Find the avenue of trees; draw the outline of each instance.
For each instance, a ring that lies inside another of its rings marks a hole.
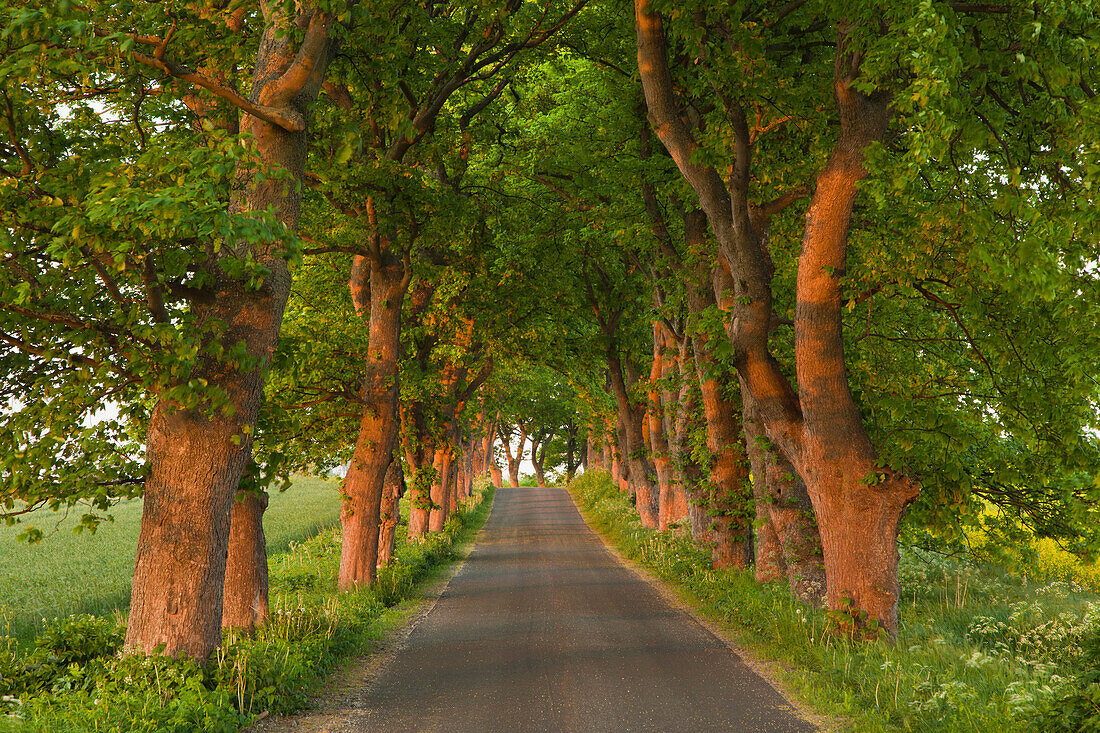
[[[971,2],[564,0],[45,3],[0,2],[0,515],[14,521],[41,507],[79,510],[92,530],[118,500],[145,497],[126,643],[131,650],[207,659],[227,628],[254,629],[268,614],[263,509],[291,472],[349,467],[342,483],[340,590],[371,585],[392,551],[399,496],[409,497],[411,538],[439,531],[479,476],[518,485],[521,459],[530,458],[540,485],[600,466],[632,500],[645,526],[686,533],[711,550],[715,567],[751,568],[759,582],[785,582],[802,602],[829,607],[857,637],[896,633],[898,538],[950,550],[980,531],[993,549],[1047,536],[1085,557],[1100,549],[1100,99],[1100,6],[1092,2]]]

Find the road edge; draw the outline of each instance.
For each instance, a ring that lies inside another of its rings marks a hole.
[[[328,680],[309,697],[309,707],[293,714],[272,716],[241,729],[240,733],[334,733],[355,722],[360,710],[354,703],[378,678],[406,644],[409,637],[434,608],[454,578],[464,567],[495,511],[496,490],[494,490],[490,509],[481,525],[469,539],[455,548],[456,558],[450,561],[440,576],[426,583],[416,597],[405,600],[392,609],[396,611],[395,617],[384,624],[383,637],[360,656],[350,659],[331,673]]]
[[[635,574],[652,587],[668,602],[696,622],[726,646],[767,683],[789,704],[795,713],[824,733],[831,733],[850,729],[843,720],[818,713],[797,697],[782,681],[779,674],[789,665],[781,661],[761,659],[741,646],[732,638],[737,633],[730,624],[709,618],[696,606],[688,593],[659,578],[648,569],[623,554],[595,524],[592,518],[567,487],[560,487],[568,496],[584,522],[618,563]]]

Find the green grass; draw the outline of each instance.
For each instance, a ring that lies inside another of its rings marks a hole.
[[[1043,712],[1060,707],[1059,699],[1080,684],[1073,677],[1100,663],[1100,656],[1088,650],[1087,640],[1100,633],[1100,596],[1081,584],[1059,580],[1037,584],[987,565],[904,549],[899,572],[902,596],[898,642],[852,643],[827,631],[827,614],[798,604],[782,584],[757,584],[749,571],[711,570],[708,554],[682,533],[658,532],[643,528],[626,498],[615,490],[605,472],[591,472],[579,477],[570,487],[590,522],[624,553],[678,590],[690,605],[728,630],[738,643],[758,658],[777,661],[776,674],[794,696],[813,709],[836,720],[837,729],[857,731],[983,731],[989,733],[1020,733],[1048,729],[1054,724]]]
[[[21,524],[0,527],[0,635],[10,630],[10,635],[25,644],[43,629],[43,620],[83,613],[105,615],[128,609],[134,560],[142,507],[140,499],[116,506],[112,511],[114,522],[104,522],[94,534],[72,532],[79,522],[79,511],[68,516],[42,511],[26,516]],[[286,550],[292,542],[299,541],[337,523],[339,517],[338,480],[296,476],[289,491],[272,494],[264,519],[269,555]],[[33,546],[15,538],[29,522],[47,533],[45,540]]]
[[[82,616],[49,624],[30,653],[6,651],[0,638],[0,733],[5,724],[22,733],[70,731],[112,731],[232,733],[264,713],[287,713],[302,708],[338,665],[371,648],[422,605],[424,584],[442,575],[484,523],[491,511],[493,490],[483,485],[448,521],[442,533],[432,533],[419,542],[407,542],[407,510],[399,529],[394,562],[382,571],[375,587],[343,593],[336,590],[340,550],[339,528],[326,529],[302,541],[289,541],[284,551],[270,555],[272,613],[267,624],[250,637],[229,632],[205,668],[185,659],[118,654],[124,631],[117,619]],[[19,718],[5,718],[5,708]]]

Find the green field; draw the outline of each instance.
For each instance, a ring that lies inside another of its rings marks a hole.
[[[0,635],[7,633],[24,642],[29,641],[42,627],[43,619],[86,613],[102,615],[124,610],[128,606],[142,503],[136,500],[115,507],[112,512],[115,522],[102,524],[94,534],[73,532],[81,514],[77,510],[66,516],[45,511],[24,517],[24,523],[13,526],[0,526]],[[264,521],[269,553],[285,550],[292,541],[302,539],[336,523],[339,517],[338,480],[296,476],[287,492],[273,494]],[[30,522],[47,533],[45,541],[32,546],[15,538]]]

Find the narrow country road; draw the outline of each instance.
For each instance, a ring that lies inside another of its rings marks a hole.
[[[529,732],[534,731],[769,731],[798,732],[815,730],[766,682],[748,668],[721,640],[668,602],[644,580],[618,563],[584,522],[564,489],[504,488],[497,491],[495,507],[471,555],[430,612],[363,695],[347,731]]]

